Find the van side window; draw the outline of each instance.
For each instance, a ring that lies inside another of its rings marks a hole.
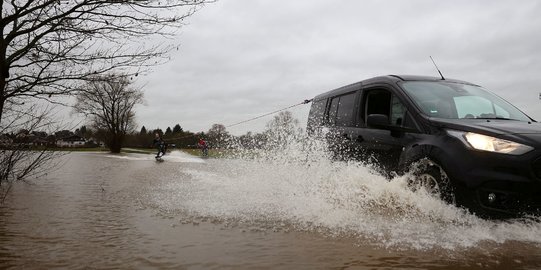
[[[393,95],[392,97],[391,112],[390,123],[394,125],[401,126],[404,124],[406,109],[406,108],[402,103],[397,97]]]
[[[355,105],[355,99],[356,97],[355,93],[351,93],[345,95],[333,97],[331,100],[327,117],[328,122],[330,125],[341,126],[353,126],[354,119]]]
[[[308,124],[307,127],[313,131],[314,128],[323,124],[324,120],[324,116],[327,103],[327,99],[323,99],[319,100],[313,101],[310,111],[308,120]]]
[[[327,118],[328,123],[332,125],[334,125],[336,120],[336,115],[338,107],[339,99],[339,97],[336,97],[332,99],[330,104],[328,113]]]
[[[344,95],[339,97],[339,103],[337,112],[336,117],[335,125],[338,126],[352,126],[355,107],[355,93],[351,93],[351,94]]]
[[[375,90],[377,91],[372,91],[367,94],[366,103],[366,116],[373,114],[381,114],[389,116],[391,109],[390,104],[391,106],[391,93],[387,91],[381,90]]]
[[[407,112],[406,106],[400,101],[398,97],[385,90],[373,90],[367,94],[366,100],[365,111],[365,117],[371,114],[381,114],[385,115],[389,117],[389,124],[393,125],[409,127],[414,127],[415,125],[413,121]]]

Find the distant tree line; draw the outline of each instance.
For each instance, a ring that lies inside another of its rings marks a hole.
[[[295,136],[303,132],[299,125],[299,121],[293,117],[289,110],[278,114],[268,122],[264,131],[259,133],[250,131],[245,134],[239,136],[231,135],[223,124],[213,124],[207,132],[193,132],[184,130],[178,122],[171,128],[170,126],[166,127],[164,132],[162,128],[147,129],[144,125],[137,131],[128,132],[124,136],[123,147],[144,148],[154,148],[152,143],[156,133],[160,134],[164,140],[170,147],[179,148],[197,148],[199,139],[204,139],[211,148],[219,149],[230,148],[255,149],[278,148],[287,145],[291,140],[295,140]],[[72,131],[70,130],[62,130],[49,134],[44,131],[30,131],[22,129],[15,133],[4,134],[0,134],[0,138],[8,139],[12,142],[19,143],[26,143],[33,146],[47,146],[54,147],[57,140],[73,136],[78,136],[87,140],[86,147],[96,147],[101,145],[108,146],[107,141],[110,136],[110,131],[104,128],[89,127],[84,125]],[[0,140],[0,147],[2,144],[2,140]]]
[[[232,148],[255,149],[261,149],[282,147],[286,145],[303,131],[299,126],[299,121],[293,117],[292,112],[286,111],[276,115],[268,122],[264,131],[258,133],[250,131],[245,134],[238,136],[232,135],[223,124],[213,124],[207,132],[193,132],[184,130],[178,122],[172,129],[169,125],[165,130],[159,127],[152,129],[142,126],[139,131],[129,133],[125,135],[124,147],[148,148],[153,148],[152,142],[157,132],[170,147],[181,148],[197,148],[199,139],[204,139],[210,147],[215,149]],[[91,130],[83,126],[80,129],[82,133],[102,141],[104,140],[105,130]]]
[[[176,124],[173,128],[167,127],[164,132],[161,128],[158,127],[154,129],[148,129],[144,126],[142,126],[139,132],[130,133],[126,135],[125,142],[125,147],[151,148],[153,147],[152,142],[157,132],[166,142],[166,143],[177,148],[196,148],[199,138],[207,139],[207,135],[203,132],[194,133],[192,132],[183,130],[180,124]]]
[[[285,111],[276,115],[268,122],[264,131],[259,133],[250,131],[243,135],[237,136],[230,134],[227,129],[223,124],[213,124],[207,132],[199,132],[195,133],[183,130],[179,123],[172,128],[168,127],[164,131],[160,128],[150,130],[143,126],[138,133],[133,133],[126,136],[126,141],[125,146],[130,147],[153,147],[152,142],[156,133],[159,133],[162,137],[169,145],[173,145],[177,148],[197,148],[198,139],[204,139],[210,148],[220,149],[229,148],[256,149],[279,148],[285,146],[293,140],[297,140],[297,136],[304,131],[299,126],[299,120],[294,118],[291,112]]]

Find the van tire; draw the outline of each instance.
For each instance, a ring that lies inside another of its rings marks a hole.
[[[408,178],[408,186],[412,191],[416,191],[422,188],[429,194],[450,204],[456,204],[453,185],[447,174],[438,164],[427,158],[425,158],[411,164],[410,175]]]

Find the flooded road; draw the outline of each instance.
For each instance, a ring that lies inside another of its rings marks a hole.
[[[158,164],[151,155],[136,154],[114,155],[99,153],[74,153],[64,156],[65,166],[43,178],[16,184],[0,209],[0,268],[27,269],[63,268],[68,269],[107,268],[134,269],[454,269],[541,269],[541,221],[537,219],[502,221],[486,221],[471,215],[462,209],[447,205],[425,194],[411,192],[405,186],[405,180],[398,178],[389,182],[359,164],[311,160],[303,163],[287,162],[280,158],[246,160],[230,159],[201,159],[175,151]]]

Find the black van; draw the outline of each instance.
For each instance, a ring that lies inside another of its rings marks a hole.
[[[541,125],[509,103],[479,86],[465,81],[418,76],[404,76],[390,75],[369,79],[333,90],[315,97],[309,114],[307,130],[310,135],[325,137],[336,156],[354,157],[363,161],[374,163],[389,175],[411,173],[410,185],[414,188],[423,188],[449,202],[464,206],[481,216],[502,217],[541,213]]]

